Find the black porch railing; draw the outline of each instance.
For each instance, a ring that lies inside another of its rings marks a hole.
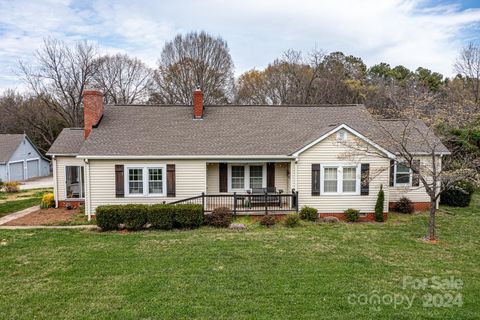
[[[266,214],[287,211],[291,212],[292,211],[298,212],[298,193],[294,189],[291,194],[271,193],[266,192],[262,193],[240,194],[235,193],[231,194],[208,194],[202,193],[201,195],[172,202],[170,204],[198,204],[202,206],[205,213],[211,213],[215,208],[224,207],[230,208],[234,215],[245,213],[261,213]]]

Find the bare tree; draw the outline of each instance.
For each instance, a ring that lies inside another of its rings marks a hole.
[[[95,67],[96,48],[92,45],[84,41],[78,42],[71,46],[62,41],[51,39],[45,39],[43,48],[36,51],[35,60],[32,66],[23,61],[19,63],[20,74],[23,79],[36,96],[42,99],[44,103],[62,117],[67,126],[81,126],[83,119],[81,110],[82,106],[82,93],[86,86],[91,82]]]
[[[0,97],[0,114],[2,114],[0,121],[0,132],[15,133],[26,133],[34,142],[41,151],[46,152],[65,125],[63,119],[54,111],[45,104],[42,98],[25,94],[19,94],[10,90]],[[12,122],[5,124],[5,121]]]
[[[472,42],[463,48],[454,66],[456,71],[460,74],[464,76],[471,89],[472,94],[476,105],[478,105],[480,101],[480,46],[477,44]]]
[[[424,188],[430,199],[430,205],[428,229],[426,239],[433,241],[436,237],[436,220],[437,202],[442,192],[453,187],[456,182],[467,179],[478,181],[478,175],[476,169],[480,164],[476,158],[463,155],[458,157],[455,153],[447,154],[442,142],[443,137],[439,137],[433,131],[436,125],[446,122],[445,117],[452,117],[451,113],[446,112],[443,116],[438,113],[433,117],[424,117],[423,110],[413,106],[404,110],[402,120],[378,121],[377,134],[382,137],[383,144],[396,155],[395,161],[402,164],[411,170],[413,176],[419,183],[418,187],[413,186],[406,189]],[[344,142],[350,149],[344,157],[356,158],[360,154],[370,154],[390,160],[389,156],[381,152],[376,148],[354,142]],[[419,120],[421,116],[430,126]]]
[[[263,71],[252,70],[247,72],[240,76],[237,85],[236,102],[241,104],[258,103],[275,104],[305,104],[312,103],[315,96],[315,82],[319,79],[322,68],[322,62],[325,55],[323,51],[319,50],[315,50],[305,56],[302,52],[291,49],[286,51],[281,59],[276,59],[273,63],[268,65]]]
[[[233,73],[234,65],[226,42],[220,37],[215,38],[203,32],[198,33],[194,32],[184,35],[177,35],[173,41],[166,43],[161,54],[155,76],[156,89],[152,96],[152,100],[158,103],[176,104],[174,103],[193,104],[193,90],[198,86],[203,92],[205,104],[226,103],[232,98],[232,94],[234,82]]]
[[[143,103],[147,101],[150,93],[152,84],[153,70],[146,66],[143,62],[136,58],[131,58],[127,55],[119,54],[114,55],[106,55],[97,59],[97,67],[93,77],[96,87],[103,90],[106,103],[121,104],[126,104]]]

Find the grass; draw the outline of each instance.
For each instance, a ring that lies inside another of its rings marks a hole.
[[[307,223],[297,228],[287,228],[280,225],[267,229],[245,218],[249,229],[243,233],[221,229],[203,228],[191,231],[154,231],[131,233],[102,233],[83,230],[0,230],[0,318],[64,318],[135,319],[140,318],[163,319],[179,318],[220,319],[393,319],[477,319],[480,312],[480,232],[478,226],[480,211],[480,197],[476,196],[471,207],[464,209],[448,209],[449,213],[438,213],[438,234],[441,240],[435,245],[423,242],[421,238],[426,232],[427,214],[407,215],[393,214],[386,223],[324,224]],[[451,291],[439,290],[430,287],[425,290],[402,289],[404,275],[420,279],[435,276],[443,278],[454,277],[463,281],[463,288]],[[363,295],[405,295],[414,299],[410,309],[406,305],[349,303],[349,297]],[[443,295],[448,293],[461,294],[462,306],[428,308],[423,306],[422,297],[427,294]]]
[[[21,190],[15,193],[10,193],[0,192],[0,200],[3,200],[0,203],[0,217],[40,204],[41,199],[44,194],[48,192],[52,192],[52,189],[28,189],[26,190]]]

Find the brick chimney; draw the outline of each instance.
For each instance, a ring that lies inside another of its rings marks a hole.
[[[91,89],[83,90],[84,119],[84,139],[86,140],[91,132],[93,127],[97,125],[103,114],[104,110],[103,97],[103,93],[99,90]]]
[[[203,95],[202,91],[198,88],[194,91],[193,105],[194,119],[202,119],[203,117]]]

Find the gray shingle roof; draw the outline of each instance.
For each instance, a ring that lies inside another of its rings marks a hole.
[[[434,150],[438,153],[448,153],[449,151],[441,142],[439,138],[435,136],[433,132],[423,121],[417,120],[377,120],[382,129],[386,130],[390,134],[386,134],[383,140],[387,148],[393,152],[396,152],[396,144],[398,148],[399,142],[406,146],[408,151],[412,153],[429,153]]]
[[[194,155],[204,156],[213,155],[290,155],[342,123],[346,124],[382,146],[382,134],[376,121],[362,105],[272,106],[206,106],[203,120],[193,120],[192,106],[106,106],[104,116],[98,128],[94,129],[79,151],[80,156],[177,156]]]
[[[62,130],[62,131],[50,148],[47,153],[47,155],[56,155],[60,154],[67,155],[76,155],[80,150],[84,142],[84,130],[81,128],[66,128]]]
[[[24,134],[0,134],[0,163],[3,164],[9,161],[9,160],[18,147],[21,142],[22,142],[24,138]]]

